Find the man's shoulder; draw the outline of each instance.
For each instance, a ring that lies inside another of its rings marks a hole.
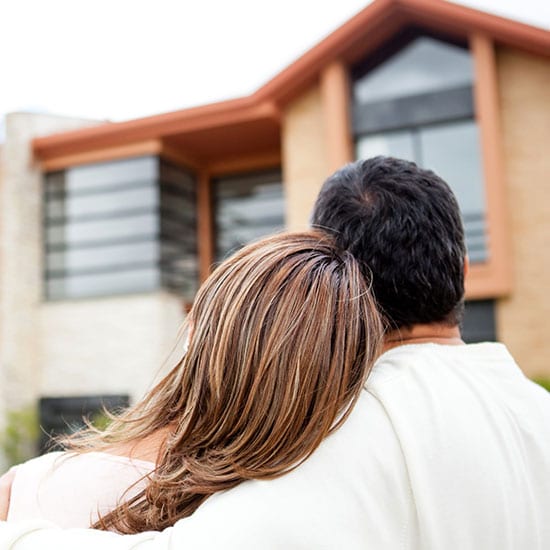
[[[282,548],[295,547],[296,541],[301,540],[304,548],[359,548],[375,541],[374,547],[383,547],[382,536],[387,537],[389,533],[401,534],[412,514],[412,502],[405,464],[397,438],[384,408],[376,398],[364,390],[351,414],[339,429],[325,439],[318,448],[307,460],[292,471],[276,479],[247,481],[229,491],[212,496],[189,518],[177,526],[173,536],[181,538],[181,545],[195,543],[195,535],[199,540],[207,525],[216,524],[221,532],[209,534],[210,543],[231,541],[231,547]],[[381,518],[380,509],[391,510],[391,514]]]

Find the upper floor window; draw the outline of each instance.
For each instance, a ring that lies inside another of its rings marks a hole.
[[[433,170],[449,183],[456,195],[463,215],[468,253],[472,263],[485,262],[488,258],[486,211],[478,127],[474,117],[473,92],[473,65],[470,53],[467,49],[424,36],[416,38],[388,59],[374,67],[369,63],[363,63],[354,70],[353,100],[354,106],[353,120],[357,158],[367,158],[378,155],[388,155],[411,160],[422,166]]]
[[[182,169],[151,156],[75,167],[45,175],[45,266],[46,296],[51,299],[72,298],[150,291],[163,287],[173,290],[191,300],[197,285],[197,253],[195,219],[195,183],[193,177]]]
[[[213,181],[214,212],[216,231],[215,253],[217,261],[221,261],[228,255],[252,240],[256,239],[282,229],[284,225],[284,205],[281,172],[278,170],[257,173],[219,178]]]

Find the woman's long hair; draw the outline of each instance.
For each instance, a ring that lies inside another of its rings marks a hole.
[[[101,518],[94,527],[128,533],[163,529],[190,515],[212,494],[234,487],[246,480],[275,478],[295,468],[312,454],[324,438],[343,423],[358,397],[379,350],[382,326],[366,279],[352,255],[337,248],[328,237],[312,232],[279,234],[244,247],[220,265],[200,288],[190,314],[192,326],[188,351],[178,365],[136,405],[117,417],[104,432],[85,432],[70,440],[70,448],[78,451],[107,449],[110,445],[140,440],[170,426],[161,448],[156,468],[148,477],[146,488]]]

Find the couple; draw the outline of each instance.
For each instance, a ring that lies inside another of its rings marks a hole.
[[[379,157],[345,166],[325,182],[313,211],[313,232],[280,234],[245,247],[222,264],[200,289],[190,315],[188,350],[178,365],[137,405],[115,420],[104,434],[85,433],[68,442],[77,455],[48,455],[19,467],[12,486],[9,520],[41,516],[65,527],[93,524],[98,530],[62,530],[40,520],[0,523],[0,549],[70,548],[114,550],[134,548],[166,550],[411,549],[540,550],[550,548],[550,396],[525,378],[502,344],[465,345],[458,330],[463,308],[463,277],[467,267],[462,226],[456,200],[446,184],[433,173],[403,160]]]

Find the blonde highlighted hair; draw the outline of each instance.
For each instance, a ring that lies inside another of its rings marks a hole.
[[[70,441],[70,447],[78,451],[108,449],[110,445],[140,440],[169,427],[160,449],[156,468],[148,478],[146,488],[101,518],[95,527],[129,533],[163,529],[190,515],[212,494],[234,487],[246,480],[275,478],[295,468],[310,456],[325,437],[339,427],[347,417],[359,395],[379,350],[382,326],[366,279],[352,255],[338,248],[327,236],[314,232],[279,234],[246,246],[220,265],[200,288],[191,311],[192,334],[187,352],[175,368],[136,405],[116,417],[104,433],[86,431]]]

